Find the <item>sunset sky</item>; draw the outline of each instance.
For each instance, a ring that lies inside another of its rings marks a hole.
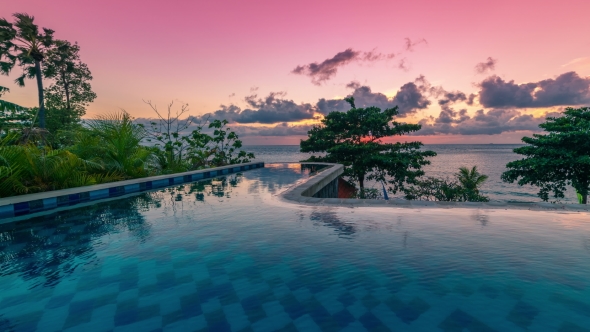
[[[423,124],[423,129],[413,138],[429,143],[517,143],[543,120],[545,114],[562,111],[567,106],[590,105],[590,0],[549,0],[345,1],[250,1],[50,0],[0,0],[0,16],[12,21],[11,13],[24,12],[34,16],[38,26],[54,29],[56,38],[79,42],[82,60],[87,63],[94,77],[92,84],[98,98],[89,106],[87,117],[124,109],[138,119],[155,116],[143,100],[150,100],[162,109],[171,101],[190,104],[190,115],[197,119],[206,114],[231,120],[246,144],[298,144],[311,125],[328,112],[347,110],[341,99],[350,94],[355,96],[358,106],[400,107],[401,121]],[[11,76],[0,76],[0,85],[12,89],[3,99],[26,106],[37,106],[35,81],[28,81],[24,89],[12,83],[21,70],[15,68]]]

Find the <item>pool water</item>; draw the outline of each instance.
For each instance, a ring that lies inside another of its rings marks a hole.
[[[277,194],[312,175],[297,164],[273,165],[211,181],[188,184],[0,226],[0,331],[183,331],[200,330],[223,331],[388,331],[588,331],[590,324],[590,214],[513,210],[369,208],[306,206],[283,202]]]

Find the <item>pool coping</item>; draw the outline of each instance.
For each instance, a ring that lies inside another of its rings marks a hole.
[[[288,189],[280,195],[281,199],[294,203],[309,205],[332,206],[357,207],[378,207],[411,208],[417,209],[432,208],[447,209],[456,208],[479,209],[502,209],[525,210],[554,211],[585,212],[590,212],[590,205],[541,202],[500,202],[496,201],[488,202],[452,202],[409,200],[394,198],[387,200],[365,199],[325,198],[311,197],[316,193],[332,181],[340,176],[344,171],[344,166],[340,164],[308,162],[301,162],[307,164],[314,164],[332,166],[328,169],[323,170],[303,183],[298,184]]]
[[[99,201],[118,199],[143,192],[156,190],[175,185],[209,179],[220,176],[264,167],[265,162],[249,162],[251,163],[236,164],[199,170],[148,177],[112,182],[95,185],[71,188],[59,190],[0,198],[0,223],[8,223],[33,217],[50,212],[55,212],[74,207],[84,206]]]

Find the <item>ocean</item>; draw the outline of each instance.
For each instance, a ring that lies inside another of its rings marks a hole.
[[[424,167],[426,175],[440,178],[453,177],[460,167],[464,166],[468,167],[477,166],[480,173],[488,175],[489,179],[482,187],[482,193],[489,197],[491,201],[518,202],[537,202],[542,200],[536,195],[538,188],[531,186],[520,186],[515,183],[506,183],[501,180],[501,175],[506,169],[506,163],[522,158],[514,153],[513,149],[523,145],[517,144],[445,144],[443,145],[425,145],[422,149],[435,151],[438,155],[430,159],[431,165]],[[298,145],[249,145],[242,149],[254,153],[257,161],[263,161],[268,163],[277,162],[297,162],[308,158],[312,154],[306,153],[300,153]],[[559,201],[566,203],[577,203],[577,198],[575,192],[572,188],[568,188],[564,198]],[[381,184],[369,183],[367,187],[381,188]]]

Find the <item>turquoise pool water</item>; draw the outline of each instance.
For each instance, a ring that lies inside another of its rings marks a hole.
[[[587,331],[590,326],[590,216],[586,213],[566,213],[513,210],[360,208],[304,206],[281,201],[276,195],[310,175],[298,165],[268,165],[264,168],[217,180],[190,184],[0,226],[0,331],[150,331],[154,330],[281,331],[382,331]]]

